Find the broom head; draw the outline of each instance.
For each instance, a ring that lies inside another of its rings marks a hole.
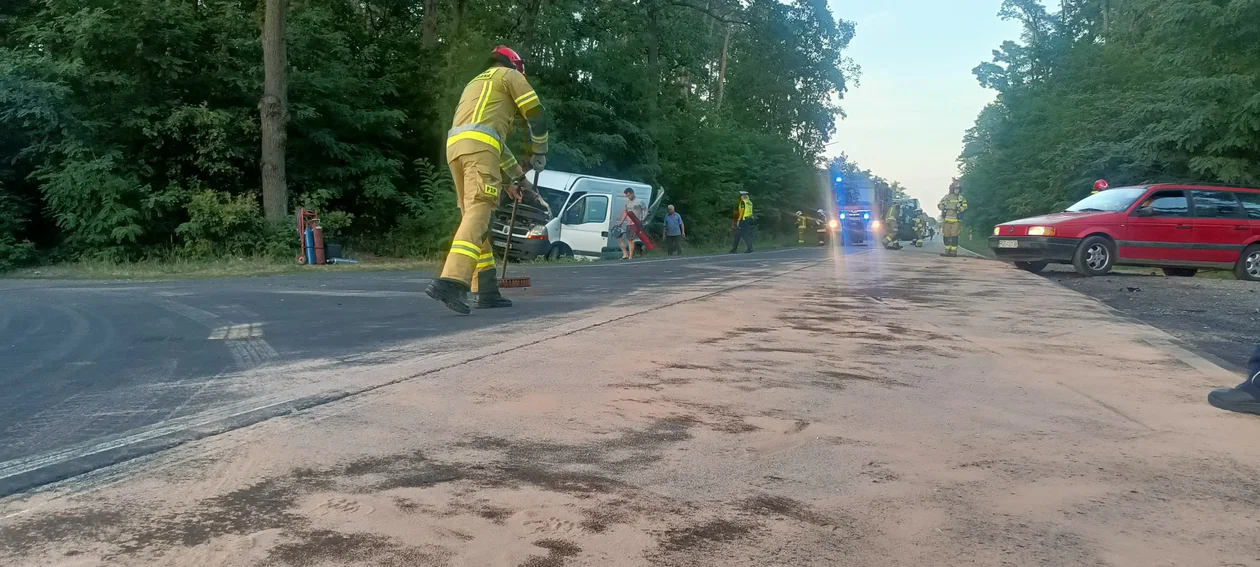
[[[529,277],[513,277],[511,278],[500,278],[498,284],[500,288],[529,288],[531,283]]]

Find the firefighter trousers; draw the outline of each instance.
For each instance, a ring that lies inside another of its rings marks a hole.
[[[490,236],[492,215],[498,204],[501,184],[501,173],[498,154],[488,150],[450,158],[448,163],[453,177],[461,218],[441,273],[441,279],[461,282],[475,293],[480,291],[480,280],[489,278],[477,277],[486,272],[494,273],[495,263]]]
[[[950,220],[946,219],[941,225],[941,233],[943,237],[943,242],[947,253],[956,253],[958,249],[959,239],[961,232],[960,223],[956,220]]]

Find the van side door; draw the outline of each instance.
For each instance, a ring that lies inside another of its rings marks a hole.
[[[574,200],[564,212],[561,218],[562,230],[562,240],[572,249],[575,254],[600,257],[609,244],[609,212],[610,200],[609,195],[589,193],[584,196]]]

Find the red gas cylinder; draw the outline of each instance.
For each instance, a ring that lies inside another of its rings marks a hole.
[[[315,263],[318,265],[322,265],[326,263],[324,243],[322,237],[322,227],[316,226],[312,228],[313,236],[315,259]]]

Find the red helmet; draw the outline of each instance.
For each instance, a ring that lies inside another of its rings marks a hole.
[[[1106,180],[1100,179],[1095,182],[1093,186],[1094,191],[1100,191],[1105,190],[1109,188],[1109,184]]]
[[[523,74],[524,72],[524,64],[523,60],[518,53],[508,47],[500,45],[492,51],[491,58],[496,61],[510,65]]]

